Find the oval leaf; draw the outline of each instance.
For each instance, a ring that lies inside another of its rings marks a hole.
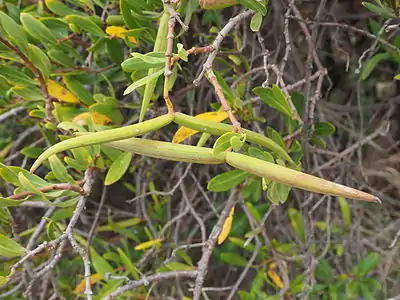
[[[225,133],[218,138],[214,144],[213,149],[213,154],[216,155],[220,154],[225,151],[229,149],[231,146],[231,138],[234,137],[239,137],[240,139],[240,135],[236,133],[232,132],[229,132]]]
[[[10,238],[4,235],[0,234],[0,256],[7,257],[14,257],[21,256],[26,253],[26,249]]]
[[[213,178],[208,182],[207,189],[214,192],[220,192],[229,190],[235,187],[244,181],[249,175],[249,173],[239,170],[232,170],[234,171],[229,171],[218,175]]]
[[[105,185],[110,185],[118,181],[125,173],[129,167],[130,164],[133,156],[133,154],[129,152],[124,152],[113,162],[106,176],[105,181]]]
[[[273,86],[272,88],[268,88],[258,87],[254,89],[253,90],[254,93],[261,98],[262,101],[266,104],[276,109],[281,113],[291,118],[292,118],[292,112],[288,102],[286,98],[283,93],[278,86],[274,85]]]

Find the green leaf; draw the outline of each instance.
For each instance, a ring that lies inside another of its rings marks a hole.
[[[270,201],[276,205],[278,205],[281,203],[285,203],[288,197],[291,188],[288,185],[280,183],[274,181],[268,186],[267,196]]]
[[[358,297],[359,295],[359,285],[358,281],[354,280],[352,280],[347,284],[346,289],[346,295],[349,299],[353,299]]]
[[[90,254],[93,267],[97,273],[98,273],[103,276],[107,273],[113,273],[114,270],[112,266],[101,256],[95,251],[93,247],[90,247]]]
[[[256,0],[237,0],[237,2],[247,8],[260,13],[261,15],[265,16],[267,12],[267,10],[264,4]]]
[[[361,290],[361,295],[363,300],[375,300],[375,298],[371,292],[370,291],[368,287],[363,284],[359,284],[359,286]]]
[[[286,146],[284,141],[282,137],[276,130],[271,127],[268,127],[267,129],[267,133],[268,137],[270,137],[274,142],[278,144],[284,149],[286,149]]]
[[[272,155],[268,152],[267,152],[255,147],[250,147],[248,150],[249,155],[256,158],[272,163],[275,163],[275,161]]]
[[[124,58],[124,50],[123,45],[122,45],[120,40],[115,38],[113,39],[108,39],[106,42],[106,50],[109,57],[113,62],[119,65],[123,62]]]
[[[361,75],[362,80],[366,80],[374,69],[375,69],[376,65],[382,61],[383,60],[387,60],[392,56],[388,53],[381,53],[374,55],[365,65]]]
[[[62,51],[54,49],[49,49],[51,50],[47,51],[47,55],[51,58],[50,59],[63,66],[71,68],[75,67],[75,64],[73,59],[66,53]]]
[[[185,261],[188,265],[193,266],[193,262],[189,255],[182,249],[179,249],[175,252],[177,256],[178,256]]]
[[[63,79],[64,82],[69,91],[70,91],[82,102],[87,105],[90,105],[94,103],[92,96],[87,87],[86,87],[76,79],[72,76],[64,76]]]
[[[0,256],[7,257],[15,257],[24,255],[26,253],[26,249],[10,238],[4,235],[0,234]]]
[[[220,136],[216,141],[213,146],[213,154],[216,155],[217,155],[225,151],[231,147],[231,138],[234,137],[239,137],[240,139],[240,134],[232,132],[227,132]]]
[[[133,155],[132,153],[128,152],[124,152],[113,162],[106,176],[105,181],[105,185],[110,185],[118,181],[125,173],[128,169],[132,159]]]
[[[262,14],[259,12],[258,12],[251,18],[250,27],[253,32],[258,32],[260,29],[263,19]]]
[[[18,175],[14,172],[7,166],[3,164],[0,163],[0,177],[2,177],[4,181],[10,183],[15,186],[19,186],[20,184],[18,177]]]
[[[65,167],[58,157],[54,155],[49,158],[49,160],[50,166],[53,173],[57,180],[63,183],[73,183],[76,181],[71,177],[73,176],[69,175]]]
[[[133,72],[137,71],[148,70],[152,68],[156,68],[163,67],[165,64],[165,53],[151,52],[144,55],[141,54],[140,56],[134,54],[135,56],[131,58],[124,60],[121,65],[122,69],[126,72]],[[150,60],[147,58],[154,58],[153,60],[151,59]],[[160,54],[164,55],[160,57],[159,56]]]
[[[326,149],[326,145],[327,146],[325,141],[322,139],[316,136],[313,136],[311,140],[314,144],[322,148],[322,149]]]
[[[303,218],[301,214],[298,210],[291,208],[288,209],[288,213],[290,220],[291,224],[293,228],[297,234],[299,238],[302,242],[305,242],[305,235],[304,222]]]
[[[160,272],[175,271],[186,271],[193,270],[194,268],[193,266],[189,266],[185,264],[178,262],[171,262],[167,264],[162,266],[156,270],[156,272]]]
[[[249,201],[256,202],[260,199],[262,192],[262,190],[260,180],[259,178],[254,179],[250,178],[247,183],[245,187],[242,190],[241,188],[241,192],[244,198],[245,199]]]
[[[76,170],[82,171],[86,170],[87,166],[85,165],[80,164],[78,161],[70,157],[64,157],[64,162],[70,167]]]
[[[161,75],[164,73],[164,69],[161,69],[156,72],[141,79],[135,82],[128,86],[124,92],[124,95],[126,95],[132,92],[137,88],[146,84],[156,79]]]
[[[39,147],[23,147],[25,148],[21,149],[21,154],[22,154],[28,157],[36,159],[36,157],[37,159],[42,152],[43,154],[43,149]]]
[[[368,2],[362,2],[362,5],[366,7],[369,10],[383,17],[388,18],[396,18],[396,15],[392,12],[387,9]]]
[[[368,254],[368,256],[363,259],[356,267],[354,271],[354,274],[358,277],[364,277],[376,267],[379,261],[379,254],[375,252],[373,252]]]
[[[253,92],[258,96],[259,96],[264,103],[276,109],[281,113],[291,118],[292,118],[292,112],[288,102],[286,98],[283,93],[278,86],[274,85],[273,86],[272,88],[268,88],[258,87],[253,89]]]
[[[260,214],[257,209],[252,203],[248,202],[246,202],[245,205],[246,206],[250,213],[257,222],[261,222],[261,218]]]
[[[46,82],[49,77],[49,76],[51,68],[51,64],[49,59],[47,56],[41,49],[34,45],[30,44],[28,44],[28,56],[30,60],[33,64],[39,70],[43,77]]]
[[[130,258],[121,248],[117,248],[118,254],[119,254],[121,259],[124,266],[126,266],[129,271],[133,277],[134,279],[138,280],[140,277],[140,272],[134,265]]]
[[[178,52],[178,56],[184,61],[187,62],[188,60],[188,54],[186,50],[184,49],[183,44],[179,43],[177,45]]]
[[[314,129],[314,134],[317,136],[328,136],[332,135],[335,131],[335,126],[328,122],[322,122],[318,123],[315,123],[314,125],[315,131]]]
[[[42,197],[42,199],[46,199],[47,201],[46,195],[34,186],[22,172],[21,171],[18,175],[18,178],[22,187],[26,190]]]
[[[315,270],[315,275],[318,280],[325,283],[330,283],[333,279],[333,273],[332,269],[330,265],[327,260],[324,260],[320,261]]]
[[[29,86],[37,85],[39,83],[37,83],[31,78],[24,73],[15,68],[8,67],[4,65],[2,67],[0,64],[0,77],[4,77],[10,84]]]
[[[240,151],[240,150],[243,146],[245,142],[246,141],[242,138],[238,136],[232,136],[230,140],[230,144],[233,150],[236,152]]]
[[[24,199],[20,200],[16,200],[8,198],[0,197],[0,207],[14,207],[18,206],[22,203],[26,201],[29,198],[27,197]]]
[[[343,217],[344,223],[347,229],[350,229],[352,224],[351,215],[351,210],[345,198],[341,197],[338,197],[339,204],[341,212]]]
[[[71,9],[71,8],[66,5],[61,1],[57,0],[45,0],[45,3],[48,9],[55,14],[60,16],[63,17],[68,16],[66,15],[71,15],[75,14],[76,15],[80,15],[84,16],[85,14],[79,11]]]
[[[18,47],[24,54],[28,54],[28,41],[20,25],[18,24],[11,18],[6,14],[4,12],[0,11],[0,31],[1,35],[5,38],[13,45]]]
[[[20,19],[24,29],[33,37],[40,41],[41,42],[47,43],[51,45],[55,45],[57,40],[55,36],[51,30],[45,25],[30,14],[28,13],[21,13]]]
[[[230,265],[245,267],[248,263],[248,261],[243,257],[238,254],[230,252],[228,254],[228,252],[226,253],[221,253],[220,255],[220,259],[224,262]]]
[[[214,192],[220,192],[229,190],[235,187],[244,181],[249,175],[247,172],[239,170],[232,170],[234,171],[229,171],[218,175],[214,177],[208,182],[207,189]]]
[[[95,23],[90,19],[89,18],[77,15],[69,15],[64,18],[67,22],[76,26],[79,30],[83,30],[95,36],[102,37],[107,37],[106,33]]]
[[[393,78],[396,80],[400,80],[400,74],[398,74]]]

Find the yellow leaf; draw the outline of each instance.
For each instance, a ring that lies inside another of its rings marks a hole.
[[[47,85],[48,91],[50,95],[60,100],[61,101],[69,103],[80,103],[79,99],[75,97],[72,93],[62,86],[55,81],[51,80],[48,80]]]
[[[229,214],[229,215],[224,222],[222,230],[218,238],[218,244],[222,244],[228,236],[231,230],[233,220],[234,208],[233,206]]]
[[[124,28],[119,26],[108,26],[105,31],[111,37],[116,37],[121,39],[125,39],[126,38],[131,42],[137,44],[137,41],[135,37],[126,35],[127,29]]]
[[[149,248],[155,245],[159,245],[161,243],[162,239],[155,239],[153,240],[152,240],[139,244],[135,247],[135,250],[141,250]]]
[[[76,116],[73,120],[73,122],[77,123],[79,125],[86,125],[87,123],[86,118],[90,117],[93,121],[95,124],[104,125],[112,122],[112,120],[107,116],[97,112],[85,112]]]
[[[86,287],[86,279],[84,279],[80,281],[80,282],[76,287],[74,291],[74,293],[78,294],[82,294],[85,291]],[[92,285],[100,281],[101,280],[101,276],[99,273],[95,273],[90,276],[90,284]]]
[[[279,275],[277,273],[277,266],[275,262],[274,262],[269,265],[269,267],[267,273],[269,277],[275,284],[278,288],[282,289],[284,286],[283,282]]]
[[[185,127],[180,127],[173,137],[173,141],[171,142],[178,144],[197,133],[198,133],[198,131]],[[228,114],[227,113],[223,111],[224,112],[209,112],[200,114],[194,117],[204,120],[206,120],[216,122],[221,122],[228,118]]]

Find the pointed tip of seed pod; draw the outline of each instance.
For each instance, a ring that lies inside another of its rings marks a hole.
[[[382,203],[381,199],[375,196],[374,195],[375,202],[379,204],[383,204]]]

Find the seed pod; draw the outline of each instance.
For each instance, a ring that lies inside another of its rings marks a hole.
[[[231,6],[235,5],[238,2],[235,0],[198,0],[199,2],[200,7],[207,10],[213,10],[222,9]]]

